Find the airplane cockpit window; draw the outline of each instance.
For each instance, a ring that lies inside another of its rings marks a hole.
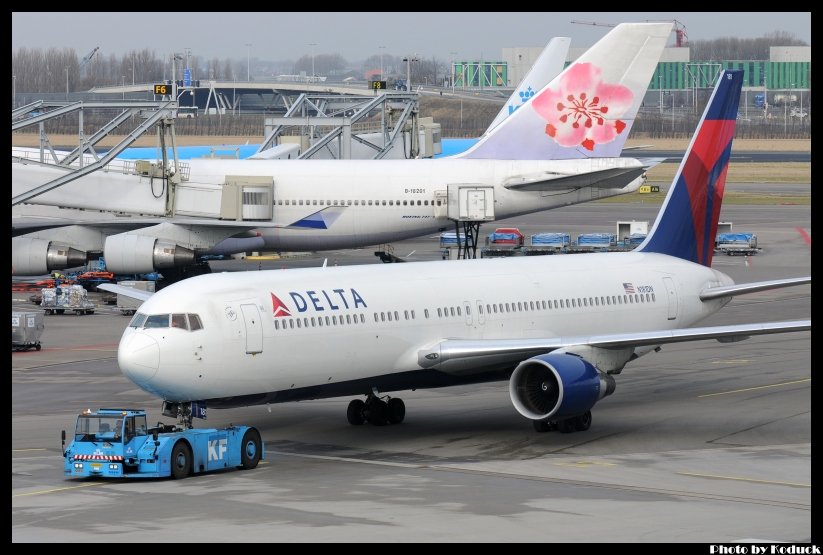
[[[171,314],[171,327],[176,328],[185,329],[183,330],[188,330],[188,326],[186,316],[185,314]]]
[[[197,314],[188,314],[189,324],[189,328],[192,332],[203,328],[202,322]]]
[[[143,325],[147,317],[144,313],[137,312],[133,317],[130,322],[128,327],[137,328],[143,327]]]
[[[148,328],[169,328],[169,314],[160,314],[158,315],[152,315],[148,316],[143,327]]]

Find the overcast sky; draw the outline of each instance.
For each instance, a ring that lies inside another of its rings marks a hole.
[[[312,42],[315,54],[338,53],[348,61],[358,61],[382,53],[396,55],[416,54],[426,58],[436,57],[442,60],[457,59],[500,59],[502,47],[527,46],[543,47],[553,36],[570,36],[573,47],[590,46],[608,31],[606,27],[570,23],[575,20],[603,23],[655,20],[677,20],[684,25],[689,39],[709,39],[724,36],[744,38],[759,37],[774,31],[786,31],[811,45],[811,12],[803,12],[501,12],[460,13],[456,12],[333,12],[329,13],[171,12],[106,13],[12,12],[12,48],[74,48],[80,58],[99,45],[101,54],[119,56],[131,50],[149,48],[160,54],[190,48],[193,54],[207,59],[256,57],[265,60],[293,60],[312,53]]]

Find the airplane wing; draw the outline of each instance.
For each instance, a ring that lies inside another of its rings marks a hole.
[[[142,301],[146,301],[149,297],[153,295],[154,293],[133,288],[109,283],[105,283],[97,285],[97,289],[103,290],[122,295]]]
[[[584,187],[607,188],[622,188],[645,173],[646,167],[631,167],[627,168],[615,168],[573,175],[547,172],[530,176],[521,176],[504,183],[504,187],[511,190],[526,191],[557,191]]]
[[[462,375],[485,371],[489,366],[522,360],[528,357],[561,349],[582,346],[610,349],[630,348],[700,340],[715,339],[721,342],[734,342],[756,335],[803,331],[811,330],[811,320],[792,321],[677,329],[630,333],[549,338],[489,340],[460,340],[448,339],[418,352],[418,362],[422,368],[433,368],[449,373]]]

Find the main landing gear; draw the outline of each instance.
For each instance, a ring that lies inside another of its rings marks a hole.
[[[405,414],[405,403],[399,398],[391,398],[386,395],[386,400],[379,398],[376,391],[367,395],[366,400],[354,399],[349,403],[347,411],[347,418],[349,423],[353,425],[360,425],[366,422],[378,426],[389,424],[399,424],[404,420]]]
[[[591,410],[578,416],[556,421],[546,420],[536,420],[532,421],[535,431],[540,432],[545,432],[557,430],[563,433],[569,433],[577,431],[585,431],[590,428],[592,421]]]

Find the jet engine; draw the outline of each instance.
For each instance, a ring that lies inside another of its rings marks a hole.
[[[509,383],[510,397],[517,411],[522,415],[532,420],[557,420],[569,418],[584,414],[592,408],[596,402],[613,392],[615,388],[615,381],[610,375],[600,372],[590,363],[584,359],[572,354],[550,354],[530,358],[520,363],[513,372]]]
[[[195,262],[195,255],[193,251],[169,241],[165,241],[151,236],[131,234],[120,234],[106,237],[104,252],[107,268],[110,272],[125,274],[143,273],[191,265]]]
[[[13,237],[12,242],[12,275],[43,275],[52,271],[84,265],[87,261],[87,253],[64,244],[48,240],[23,237]]]

